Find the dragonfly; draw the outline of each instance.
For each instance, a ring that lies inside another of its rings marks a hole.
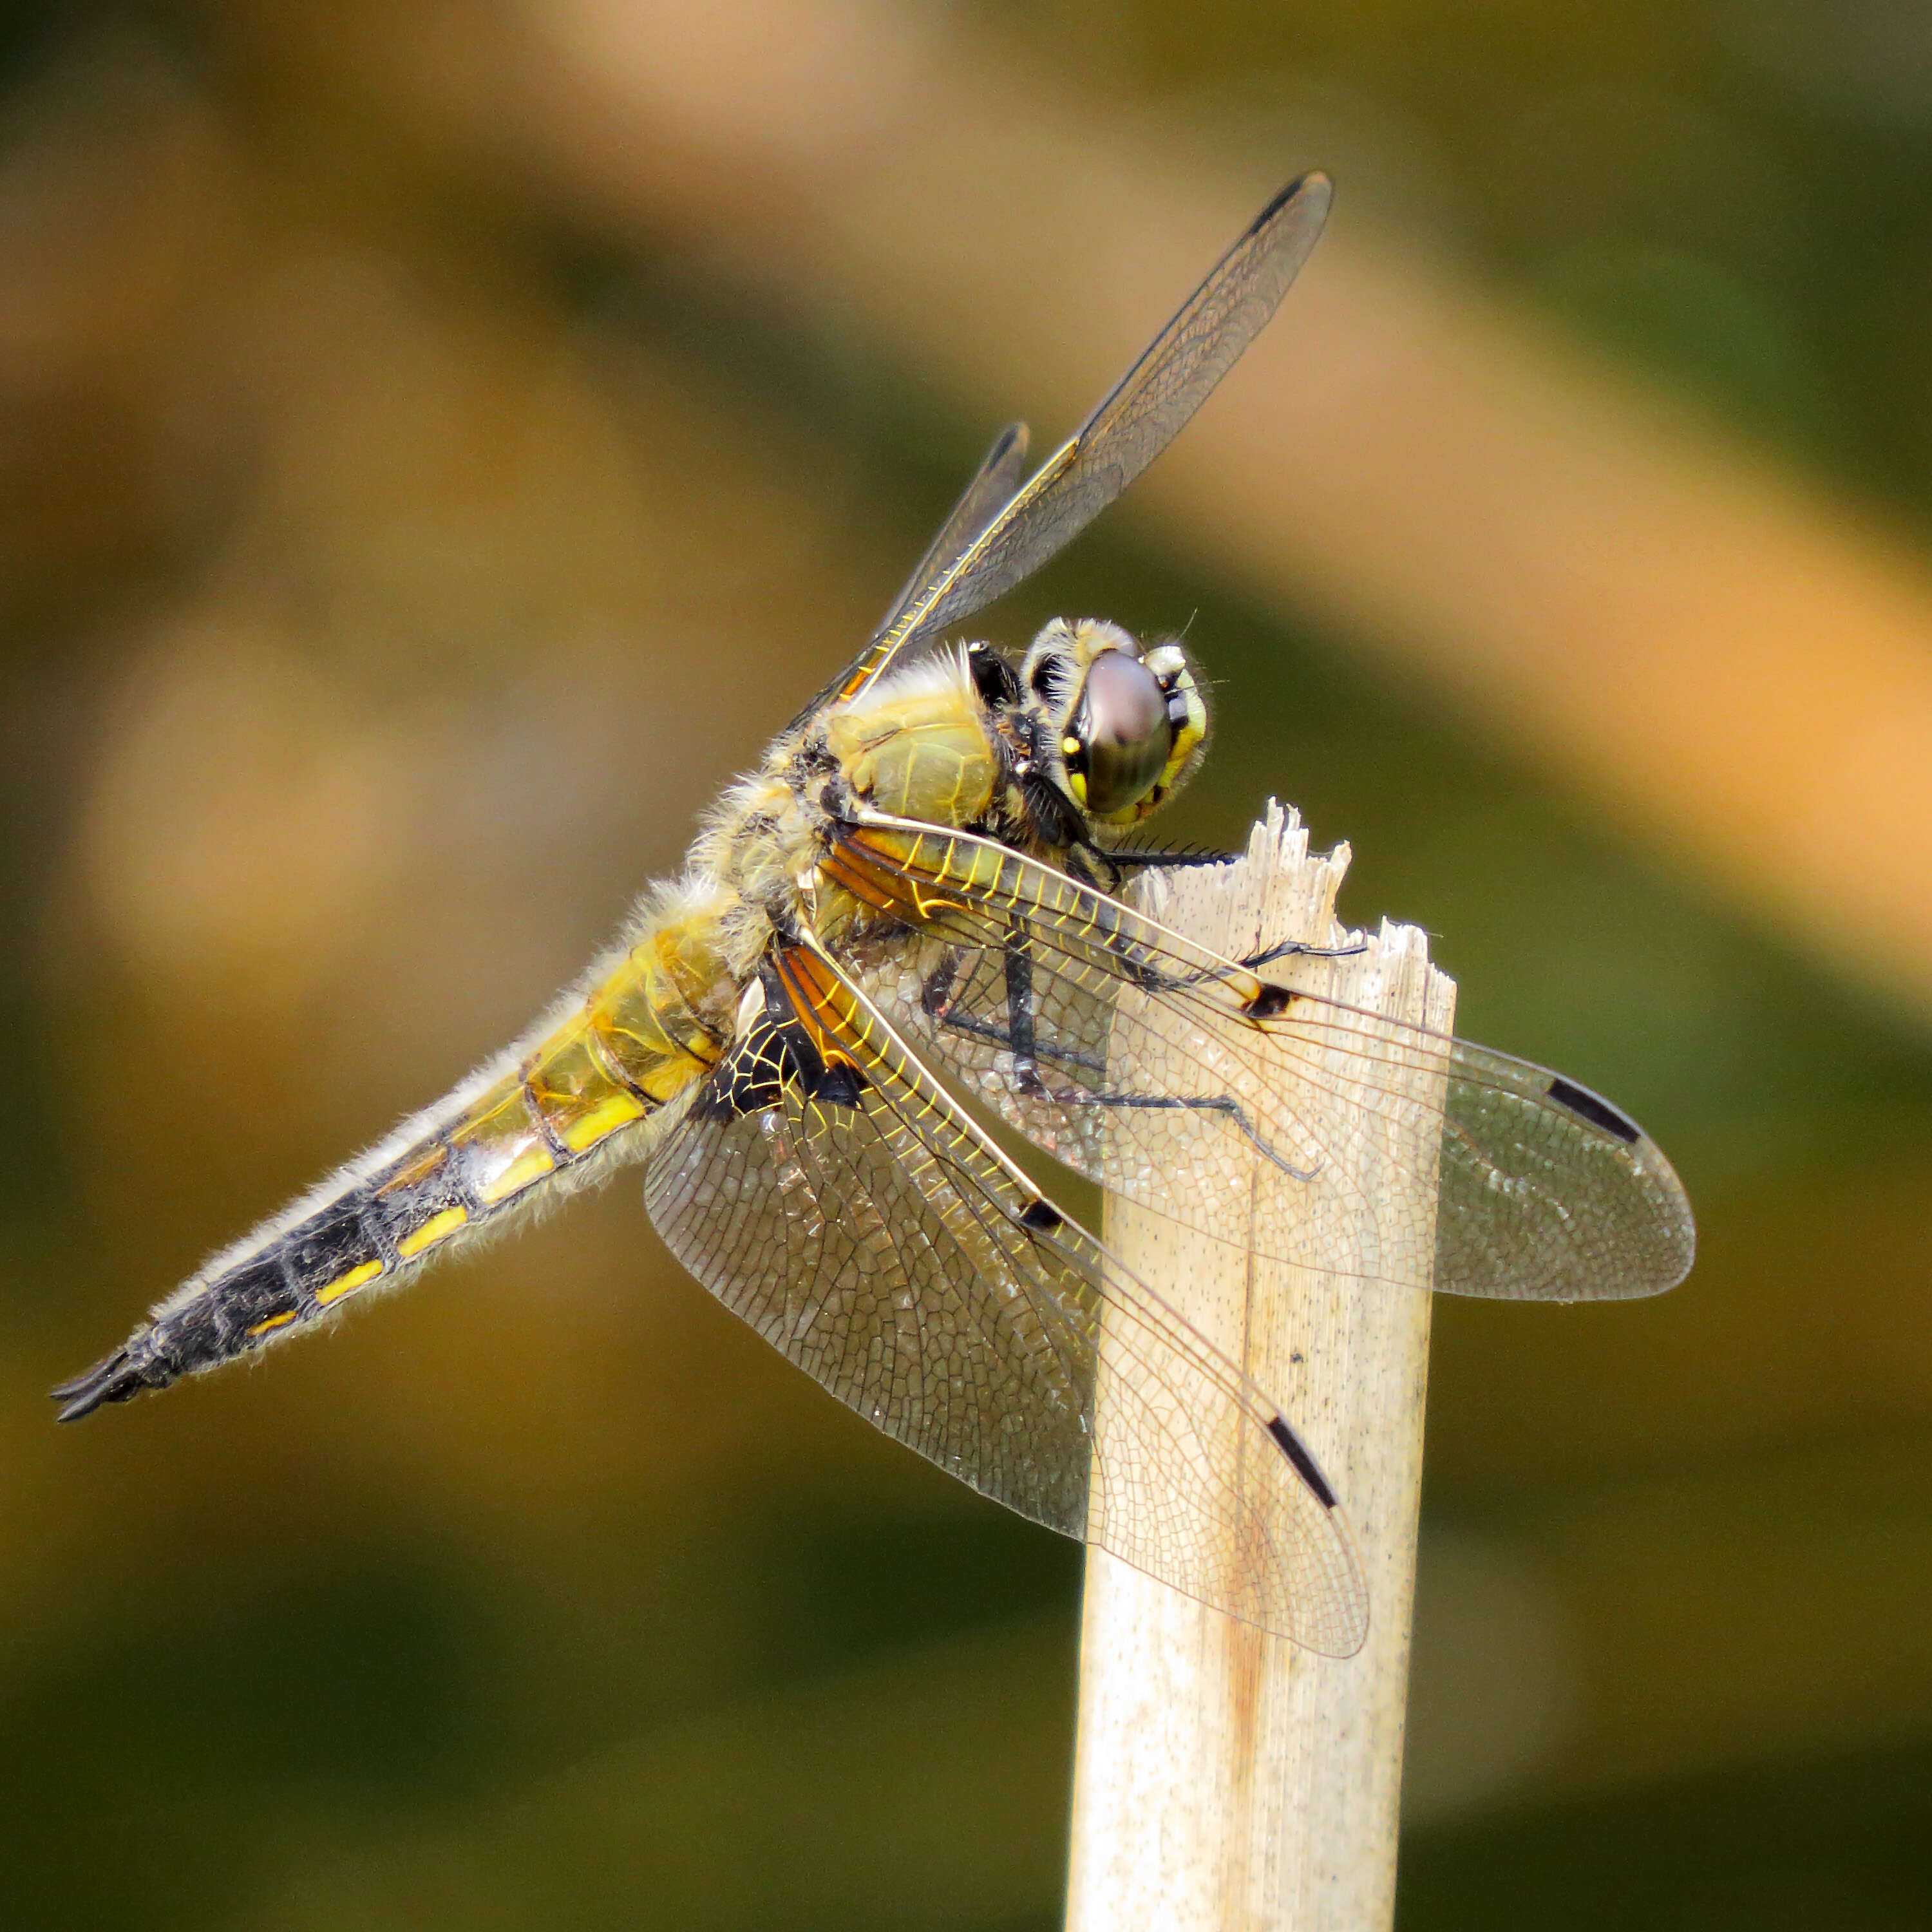
[[[1022,1516],[1093,1544],[1228,1615],[1322,1654],[1352,1654],[1369,1627],[1364,1571],[1335,1489],[1281,1406],[1012,1160],[992,1129],[1001,1123],[1113,1194],[1198,1236],[1318,1274],[1336,1272],[1321,1232],[1360,1208],[1358,1154],[1369,1144],[1426,1206],[1389,1228],[1340,1287],[1568,1301],[1645,1295],[1670,1288],[1690,1268],[1695,1234],[1684,1190],[1657,1146],[1621,1110],[1570,1079],[1479,1046],[1351,1007],[1310,985],[1324,950],[1287,938],[1246,958],[1222,958],[1153,917],[1144,881],[1185,860],[1130,842],[1201,763],[1208,729],[1203,683],[1181,644],[1144,644],[1111,621],[1054,619],[1016,656],[952,634],[1065,547],[1162,452],[1274,314],[1323,229],[1332,186],[1311,173],[1274,197],[1082,425],[1028,477],[1024,424],[1001,432],[876,633],[713,807],[679,877],[646,892],[616,941],[524,1037],[444,1098],[211,1260],[98,1365],[53,1391],[67,1420],[280,1343],[568,1192],[640,1165],[646,1211],[674,1256],[781,1352],[879,1430]]]

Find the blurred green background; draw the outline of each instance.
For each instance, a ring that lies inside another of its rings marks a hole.
[[[634,125],[591,125],[544,64],[632,19],[622,0],[447,0],[420,10],[249,0],[64,5],[0,14],[0,994],[15,1100],[0,1118],[0,1923],[24,1928],[1050,1927],[1059,1916],[1080,1553],[966,1495],[834,1407],[670,1265],[629,1181],[272,1362],[56,1432],[44,1396],[202,1257],[515,1034],[682,852],[697,811],[867,630],[1012,398],[973,404],[868,321],[866,292],[790,304],[712,244],[718,207],[770,191],[689,158],[764,155],[772,121],[704,84],[818,30],[782,4],[643,89]],[[1222,843],[1274,792],[1357,854],[1343,910],[1422,923],[1461,988],[1459,1028],[1614,1094],[1676,1157],[1700,1214],[1697,1272],[1661,1303],[1600,1309],[1438,1308],[1400,1921],[1402,1927],[1909,1926],[1932,1920],[1931,1049],[1922,1014],[1597,799],[1555,787],[1508,716],[1445,706],[1312,598],[1262,597],[1124,516],[988,618],[1005,643],[1060,609],[1188,632],[1221,692],[1216,752],[1172,830]],[[990,71],[1031,76],[1256,181],[1322,159],[1359,218],[1911,546],[1932,524],[1932,28],[1904,0],[1383,0],[1368,6],[1072,1],[856,16],[878,46],[944,22]]]

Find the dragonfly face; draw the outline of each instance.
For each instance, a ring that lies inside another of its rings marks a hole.
[[[1055,619],[1041,631],[1018,669],[988,644],[974,643],[960,656],[938,656],[805,723],[782,773],[789,791],[833,817],[868,812],[984,832],[1020,849],[1054,855],[1088,878],[1112,878],[1106,848],[1123,829],[1136,826],[1172,797],[1199,763],[1208,728],[1204,703],[1185,652],[1175,643],[1144,649],[1120,626],[1100,620]],[[754,786],[750,822],[754,833],[782,836],[790,808],[772,811]],[[737,847],[718,862],[741,874],[760,868]],[[798,832],[808,851],[824,832],[817,824]]]
[[[680,881],[647,895],[624,936],[525,1037],[467,1083],[208,1264],[101,1363],[56,1392],[68,1420],[280,1341],[560,1192],[639,1163],[648,1211],[670,1249],[702,1283],[859,1413],[984,1492],[1256,1624],[1324,1652],[1352,1652],[1366,1632],[1366,1592],[1334,1492],[1280,1408],[1004,1155],[961,1094],[1102,1186],[1197,1233],[1319,1274],[1332,1268],[1318,1233],[1351,1213],[1351,1153],[1368,1144],[1437,1203],[1413,1228],[1390,1227],[1357,1278],[1491,1296],[1564,1300],[1652,1294],[1682,1277],[1694,1238],[1684,1196],[1662,1154],[1610,1102],[1544,1070],[1334,1003],[1297,975],[1307,949],[1286,938],[1244,959],[1223,959],[1137,910],[1123,885],[1158,859],[1114,842],[1170,797],[1201,758],[1208,718],[1186,654],[1097,620],[1054,621],[1016,664],[986,644],[940,650],[941,637],[1061,548],[1166,446],[1270,316],[1320,231],[1330,190],[1312,176],[1274,200],[1079,430],[1022,484],[1024,430],[1003,433],[873,639],[719,801]],[[1112,1370],[1105,1408],[1095,1398],[1103,1348]]]
[[[1042,630],[1028,652],[1021,678],[1029,748],[1037,767],[1051,774],[1058,765],[1064,792],[1097,827],[1136,825],[1168,800],[1196,768],[1204,749],[1208,723],[1204,702],[1185,652],[1178,644],[1168,643],[1143,652],[1129,634],[1116,625],[1088,620],[1074,625],[1058,619]]]

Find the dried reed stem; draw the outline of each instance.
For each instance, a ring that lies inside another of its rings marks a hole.
[[[1334,1480],[1355,1534],[1371,1592],[1370,1634],[1359,1654],[1343,1660],[1316,1656],[1231,1621],[1096,1551],[1089,1552],[1084,1619],[1068,1924],[1074,1932],[1185,1932],[1292,1928],[1297,1932],[1368,1932],[1390,1925],[1430,1328],[1429,1297],[1414,1290],[1349,1284],[1364,1256],[1339,1251],[1324,1258],[1332,1276],[1265,1264],[1109,1199],[1108,1237],[1125,1258],[1280,1399]],[[1168,882],[1157,914],[1196,940],[1236,956],[1289,937],[1336,944],[1333,904],[1348,854],[1311,858],[1299,820],[1271,804],[1241,861]],[[1386,924],[1363,953],[1335,964],[1333,994],[1353,1005],[1447,1030],[1453,1019],[1454,983],[1430,967],[1423,934]],[[1365,1138],[1354,1178],[1389,1229],[1433,1205],[1432,1179],[1400,1172]],[[1417,1103],[1440,1103],[1423,1080]]]

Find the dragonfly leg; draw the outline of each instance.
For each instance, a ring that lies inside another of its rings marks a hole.
[[[1009,1024],[1005,1027],[953,1008],[952,1002],[962,955],[953,952],[928,976],[922,988],[921,1007],[940,1027],[1014,1052],[1017,1076],[1022,1064],[1019,1042],[1024,1041],[1026,1078],[1018,1082],[1022,1090],[1064,1106],[1188,1111],[1219,1114],[1228,1120],[1262,1156],[1290,1178],[1301,1181],[1312,1180],[1320,1168],[1298,1168],[1258,1132],[1238,1101],[1231,1095],[1151,1095],[1081,1086],[1050,1087],[1040,1076],[1041,1064],[1100,1075],[1106,1071],[1104,1058],[1040,1037],[1033,1006],[1030,959],[1021,953],[1024,969],[1016,972],[1014,964],[1017,948],[1010,944],[1005,957]]]
[[[1216,850],[1166,850],[1156,848],[1092,848],[1116,873],[1125,873],[1136,868],[1183,869],[1204,868],[1239,862],[1244,854]]]
[[[1368,943],[1365,937],[1342,947],[1326,947],[1303,941],[1290,940],[1242,958],[1237,963],[1251,970],[1283,958],[1292,956],[1319,958],[1340,958],[1357,956],[1367,951]]]
[[[955,1010],[951,1004],[958,962],[956,954],[930,975],[922,987],[921,1006],[926,1014],[946,1030],[1010,1051],[1014,1046],[1014,1035],[1010,1029],[969,1012]],[[1041,1060],[1099,1073],[1105,1071],[1102,1057],[1039,1038],[1036,1024],[1031,1052],[1036,1065]]]
[[[1257,1153],[1289,1178],[1304,1183],[1313,1180],[1320,1172],[1319,1166],[1306,1168],[1298,1168],[1259,1133],[1238,1100],[1231,1096],[1148,1095],[1116,1091],[1098,1092],[1075,1088],[1051,1090],[1052,1098],[1063,1105],[1150,1110],[1178,1110],[1220,1114],[1228,1119]]]
[[[1206,985],[1225,984],[1238,972],[1251,973],[1283,958],[1342,958],[1360,954],[1367,949],[1366,939],[1360,939],[1346,946],[1331,948],[1291,939],[1228,963],[1183,974],[1160,974],[1144,967],[1124,952],[1120,955],[1135,970],[1136,982],[1155,991],[1180,992]]]
[[[1009,1042],[1013,1055],[1013,1078],[1023,1092],[1037,1093],[1044,1090],[1037,1066],[1036,1015],[1030,945],[1023,923],[1016,920],[1010,929],[1004,953]]]

